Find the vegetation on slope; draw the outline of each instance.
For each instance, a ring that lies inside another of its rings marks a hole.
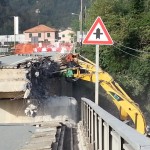
[[[102,16],[101,17],[109,32],[114,42],[114,46],[100,46],[100,64],[103,69],[107,71],[123,86],[127,89],[130,95],[134,96],[134,100],[143,105],[144,103],[147,109],[149,109],[150,97],[150,1],[148,0],[112,0],[114,1],[106,0],[96,0],[92,5],[88,11],[87,29],[89,29],[93,23],[97,16]],[[83,45],[82,50],[81,48],[80,53],[92,60],[95,60],[95,46],[87,46]]]
[[[76,18],[71,15],[72,11],[74,13],[79,13],[80,11],[80,0],[0,0],[0,35],[6,35],[13,34],[13,16],[19,16],[20,32],[21,33],[28,28],[36,26],[38,23],[43,24],[57,28],[65,28],[70,26],[72,18]],[[83,4],[87,3],[90,0],[83,0]]]

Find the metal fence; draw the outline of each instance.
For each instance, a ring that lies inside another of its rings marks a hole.
[[[9,48],[4,47],[0,47],[0,53],[3,53],[8,52]]]
[[[90,100],[85,98],[82,98],[81,105],[81,119],[84,132],[84,134],[87,138],[89,142],[91,147],[90,150],[150,150],[150,139],[146,137],[146,136],[139,133],[134,129],[130,127],[113,116],[94,103]]]

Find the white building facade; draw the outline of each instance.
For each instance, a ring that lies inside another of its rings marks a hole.
[[[59,34],[59,42],[64,43],[74,43],[74,40],[75,32],[70,29],[65,29],[67,30],[59,31],[58,36]]]

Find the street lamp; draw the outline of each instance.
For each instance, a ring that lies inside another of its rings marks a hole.
[[[79,23],[80,21],[80,14],[74,13],[72,13],[70,14],[75,15],[79,17]]]
[[[79,23],[80,33],[80,35],[82,30],[81,25],[81,18],[80,14],[74,13],[70,13],[73,15],[78,16],[79,20]]]
[[[72,13],[70,14],[79,16],[81,14]]]
[[[39,18],[40,10],[38,9],[36,9],[35,12],[37,14],[38,20],[38,26],[39,24]]]
[[[73,15],[75,15],[79,17],[79,22],[80,34],[80,39],[82,43],[82,13],[80,11],[80,14],[74,13],[70,13]]]
[[[83,16],[82,10],[83,12],[82,7],[82,0],[81,1],[81,5],[80,14],[72,13],[70,14],[79,16],[79,20],[80,34],[80,42],[82,46],[83,35],[82,26],[83,19],[82,21],[82,14]]]

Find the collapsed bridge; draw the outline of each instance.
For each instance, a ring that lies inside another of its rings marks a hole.
[[[14,55],[3,57],[0,58],[0,89],[0,97],[2,104],[1,105],[2,107],[4,103],[4,108],[6,107],[6,111],[9,108],[10,112],[16,110],[11,110],[10,107],[14,105],[14,109],[16,106],[15,105],[20,105],[24,110],[26,109],[24,105],[28,106],[29,98],[30,96],[30,103],[35,103],[33,104],[40,105],[37,103],[41,103],[39,99],[44,98],[46,98],[43,96],[46,96],[46,92],[48,92],[50,96],[59,95],[57,89],[59,88],[58,83],[56,85],[57,79],[52,79],[51,81],[48,79],[53,77],[52,71],[53,72],[59,70],[59,66],[56,60],[58,60],[58,54],[51,54],[51,56],[31,55]],[[51,89],[51,93],[47,88],[50,88],[50,85],[47,85],[51,82],[55,82],[55,83]],[[46,82],[47,82],[47,84],[45,87],[43,87]]]

